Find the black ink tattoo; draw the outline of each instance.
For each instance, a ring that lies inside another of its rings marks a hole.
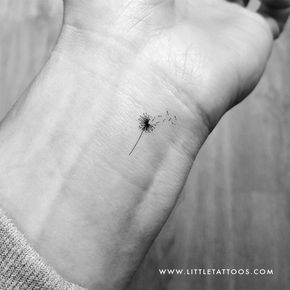
[[[139,124],[139,128],[141,131],[141,132],[135,144],[129,154],[130,155],[131,155],[139,142],[144,132],[145,133],[152,133],[156,127],[160,122],[160,121],[155,122],[153,121],[157,118],[155,117],[153,117],[146,113],[143,113],[143,115],[140,115],[139,120],[138,118]],[[171,120],[171,124],[174,125],[175,125],[175,121],[177,120],[176,116],[172,117],[170,115],[168,111],[166,111],[167,116],[170,117],[169,120],[167,120],[169,123]],[[159,118],[162,118],[164,117],[161,115],[156,116]],[[163,119],[163,123],[164,122],[166,121],[166,117],[165,115],[165,119]],[[173,119],[174,117],[174,121]]]
[[[139,129],[141,130],[141,134],[140,134],[138,139],[137,141],[130,152],[129,155],[131,155],[141,138],[144,132],[146,133],[150,133],[153,132],[157,124],[152,122],[155,118],[155,116],[152,120],[152,117],[149,115],[145,113],[144,112],[142,116],[141,114],[138,120],[139,120]]]

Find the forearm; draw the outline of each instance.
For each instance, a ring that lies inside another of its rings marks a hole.
[[[47,265],[45,261],[34,251],[23,236],[14,225],[13,223],[0,208],[0,285],[1,289],[25,289],[29,290],[40,289],[85,290],[66,281],[55,272],[54,269]]]
[[[166,78],[152,69],[151,63],[146,63],[142,51],[134,52],[126,46],[115,52],[114,42],[103,43],[95,52],[87,51],[89,61],[80,64],[79,52],[70,47],[70,43],[76,44],[80,39],[65,40],[65,47],[61,42],[41,74],[35,81],[27,95],[16,106],[2,125],[0,136],[0,199],[5,209],[16,221],[20,228],[40,253],[66,278],[74,277],[78,281],[110,289],[127,281],[167,217],[177,198],[200,146],[208,134],[208,129],[198,108],[187,106],[176,96],[186,92],[180,91],[177,84],[169,83]],[[152,134],[144,135],[133,153],[129,154],[140,133],[138,126],[138,117],[144,113],[166,116],[167,112],[178,119],[174,125],[162,119]]]

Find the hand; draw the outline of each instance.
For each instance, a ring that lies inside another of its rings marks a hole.
[[[125,287],[155,237],[173,208],[200,146],[225,112],[240,101],[254,88],[262,74],[269,56],[274,38],[278,36],[288,15],[289,1],[264,1],[261,10],[265,16],[251,12],[240,6],[220,0],[173,1],[159,0],[113,1],[89,0],[91,1],[65,0],[64,24],[58,43],[49,62],[32,86],[26,98],[21,101],[5,121],[0,132],[0,185],[0,201],[42,256],[68,280],[93,289],[121,289]],[[152,134],[145,135],[130,156],[131,149],[140,133],[138,129],[138,117],[144,113],[166,116],[166,111],[177,118],[176,126],[169,123],[158,125]]]
[[[264,69],[271,51],[273,39],[279,36],[288,17],[290,1],[263,1],[257,14],[242,7],[228,2],[241,3],[245,5],[248,1],[233,1],[211,0],[207,1],[181,0],[174,1],[170,0],[128,1],[111,1],[107,3],[100,1],[82,2],[71,0],[66,0],[65,24],[81,30],[93,33],[106,39],[122,40],[121,47],[124,43],[139,52],[138,57],[143,58],[153,69],[157,69],[172,80],[174,86],[182,88],[186,95],[182,100],[189,107],[198,105],[209,119],[212,128],[224,113],[231,107],[248,95],[257,83]],[[179,94],[177,98],[183,98]]]

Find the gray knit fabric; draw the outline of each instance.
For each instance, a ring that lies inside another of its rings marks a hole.
[[[9,218],[7,218],[3,211],[0,208],[0,289],[5,290],[16,289],[20,290],[25,289],[29,290],[42,289],[52,290],[56,289],[63,290],[85,290],[82,288],[66,281],[62,278],[49,266],[43,260],[31,247]]]

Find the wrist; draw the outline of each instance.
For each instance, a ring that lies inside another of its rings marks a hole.
[[[170,212],[184,183],[194,158],[208,133],[208,128],[196,107],[187,108],[178,98],[179,89],[166,82],[162,75],[150,70],[151,65],[145,62],[117,63],[91,46],[83,56],[83,61],[79,58],[79,46],[71,50],[64,46],[59,46],[44,70],[32,86],[28,96],[16,108],[18,116],[8,118],[1,133],[1,163],[0,177],[2,186],[1,199],[7,212],[11,214],[37,249],[66,279],[71,280],[71,275],[75,277],[77,282],[92,283],[91,280],[106,284],[110,278],[107,273],[114,272],[117,283],[133,271]],[[165,123],[157,126],[152,134],[147,134],[132,154],[129,154],[140,133],[138,119],[144,112],[154,116],[163,115],[167,118]],[[76,263],[80,265],[73,274],[65,265]],[[178,117],[176,124],[172,126],[165,114]],[[62,257],[58,254],[62,247],[66,248],[67,257]],[[86,243],[86,251],[77,243]],[[129,244],[132,249],[124,250]]]

